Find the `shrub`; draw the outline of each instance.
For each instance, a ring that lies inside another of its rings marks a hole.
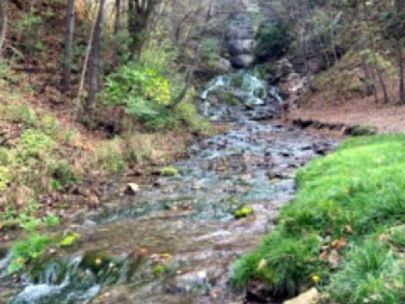
[[[288,28],[285,24],[281,23],[264,23],[259,29],[257,36],[257,40],[256,53],[259,58],[264,59],[271,57],[279,57],[285,53],[289,45],[289,41]]]
[[[173,118],[168,113],[166,106],[171,102],[171,88],[168,80],[157,71],[153,69],[144,67],[133,63],[130,63],[108,77],[105,98],[105,102],[110,105],[114,105],[123,106],[128,115],[135,118],[142,123],[149,129],[157,129],[162,127],[173,126]]]

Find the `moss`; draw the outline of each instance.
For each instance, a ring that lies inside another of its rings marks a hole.
[[[241,205],[233,212],[233,216],[237,219],[243,218],[248,216],[254,213],[254,210],[249,206],[245,205]]]
[[[160,175],[166,177],[172,177],[178,175],[178,170],[174,167],[168,166],[170,167],[164,167],[160,169]]]
[[[88,269],[92,271],[96,274],[100,272],[102,270],[106,268],[111,264],[109,263],[113,263],[113,259],[104,253],[99,251],[89,251],[84,254],[84,255],[80,264],[79,267],[83,269]]]
[[[80,237],[80,234],[76,233],[69,233],[59,242],[59,246],[62,247],[70,247],[74,245]]]
[[[163,274],[166,270],[166,266],[163,264],[157,264],[153,266],[152,271],[153,275],[157,277]]]

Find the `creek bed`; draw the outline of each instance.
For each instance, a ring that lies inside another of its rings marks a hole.
[[[81,226],[72,228],[81,235],[80,240],[71,248],[53,252],[38,262],[29,275],[24,275],[19,283],[12,283],[11,278],[5,277],[0,279],[1,294],[13,294],[10,304],[127,303],[242,303],[244,296],[243,291],[233,291],[228,285],[230,267],[238,256],[255,247],[262,236],[273,228],[279,208],[290,200],[294,193],[293,172],[311,159],[328,151],[334,147],[334,142],[327,137],[271,122],[246,121],[234,125],[233,130],[194,143],[189,148],[190,157],[175,164],[180,173],[173,177],[158,177],[154,183],[141,186],[141,192],[134,197],[111,200],[110,206],[96,216],[89,217]],[[254,214],[236,220],[233,213],[242,205],[252,209]]]

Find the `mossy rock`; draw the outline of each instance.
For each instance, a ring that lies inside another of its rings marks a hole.
[[[235,219],[239,219],[247,217],[255,212],[254,211],[250,206],[244,205],[242,205],[236,209],[233,213],[233,217],[234,215]]]
[[[355,125],[355,126],[348,128],[345,133],[347,134],[345,135],[356,136],[368,136],[375,135],[377,134],[377,130],[376,127],[367,125]]]
[[[95,251],[89,251],[84,254],[84,255],[80,264],[80,268],[84,269],[88,269],[92,271],[96,274],[100,272],[102,270],[107,268],[113,261],[113,259],[104,253],[103,252]]]
[[[160,175],[166,177],[172,177],[178,175],[178,170],[174,167],[164,167],[160,169]]]
[[[80,234],[76,233],[69,233],[59,242],[59,246],[62,247],[69,247],[73,246],[80,237]]]
[[[165,273],[167,269],[167,266],[163,264],[159,263],[159,264],[154,265],[152,269],[152,272],[155,277],[158,277]]]

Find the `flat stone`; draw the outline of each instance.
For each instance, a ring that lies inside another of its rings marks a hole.
[[[283,302],[283,304],[316,304],[320,302],[320,294],[318,290],[314,287],[294,298]]]

